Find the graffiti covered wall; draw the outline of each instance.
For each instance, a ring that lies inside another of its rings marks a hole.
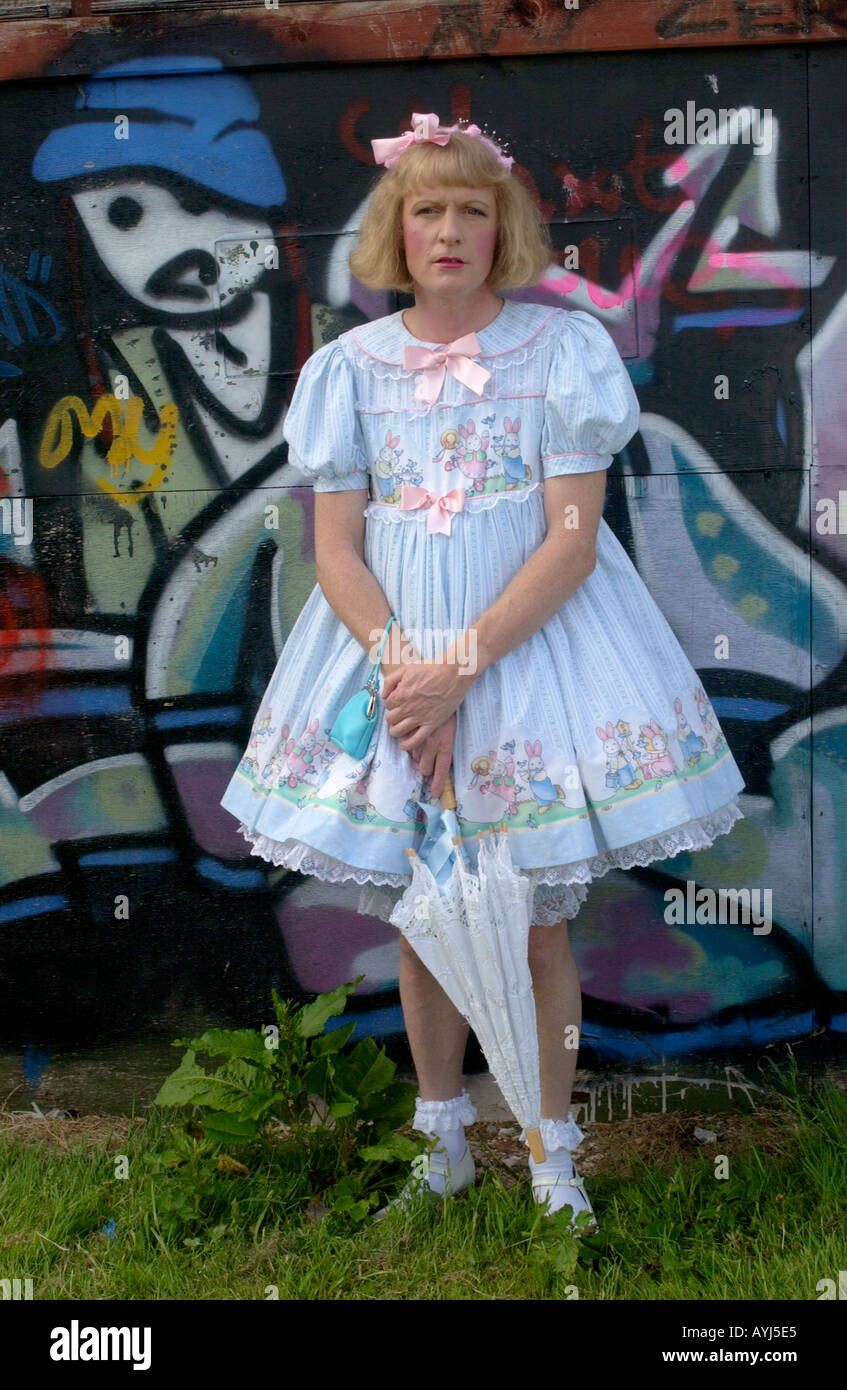
[[[363,289],[346,261],[373,176],[369,139],[406,129],[412,110],[476,120],[505,139],[550,223],[558,260],[526,298],[592,312],[610,329],[640,397],[641,429],[610,469],[605,515],[695,665],[701,684],[687,694],[687,716],[708,744],[710,703],[745,776],[744,819],[709,850],[598,879],[571,930],[585,995],[583,1044],[606,1062],[711,1053],[847,1027],[847,948],[841,914],[847,858],[844,830],[847,475],[844,466],[846,263],[840,230],[846,191],[834,135],[847,115],[841,44],[519,56],[274,66],[268,34],[240,29],[240,67],[228,70],[221,26],[152,48],[127,36],[82,47],[85,78],[7,82],[0,111],[7,162],[0,222],[0,603],[0,880],[2,1028],[8,1040],[145,1033],[189,1015],[262,1018],[271,985],[297,995],[365,975],[354,1000],[364,1029],[390,1037],[401,1031],[395,928],[355,913],[358,890],[272,869],[251,854],[218,800],[247,741],[260,696],[314,581],[312,491],[288,465],[281,427],[298,368],[317,345],[406,301]],[[708,892],[736,888],[768,908],[768,929],[710,915]],[[681,922],[668,912],[668,889],[692,885],[703,910]]]

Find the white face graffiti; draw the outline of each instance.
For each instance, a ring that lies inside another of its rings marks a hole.
[[[178,315],[208,314],[219,304],[223,309],[237,293],[245,291],[258,281],[265,268],[265,246],[274,244],[270,223],[227,212],[213,203],[202,213],[189,213],[166,187],[140,179],[123,179],[100,188],[78,191],[71,196],[101,261],[118,284],[137,301],[154,310]]]

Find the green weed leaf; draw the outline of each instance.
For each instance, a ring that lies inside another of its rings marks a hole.
[[[392,1162],[396,1160],[404,1161],[413,1159],[417,1154],[419,1146],[411,1139],[404,1135],[392,1134],[378,1144],[374,1145],[364,1146],[359,1149],[359,1156],[367,1162]]]
[[[361,975],[353,982],[340,985],[334,991],[319,995],[313,1003],[303,1008],[297,1026],[297,1032],[302,1037],[314,1037],[322,1033],[326,1023],[330,1017],[343,1013],[347,998],[354,990],[356,986],[365,976]]]
[[[210,1112],[203,1116],[202,1124],[206,1137],[220,1143],[241,1143],[253,1140],[256,1136],[258,1127],[255,1122],[226,1112]]]
[[[238,1030],[208,1029],[198,1038],[191,1040],[177,1040],[196,1052],[201,1052],[211,1056],[221,1056],[251,1060],[265,1066],[269,1066],[272,1056],[272,1051],[266,1048],[264,1036],[255,1030],[242,1029]]]
[[[334,1029],[315,1038],[310,1050],[313,1057],[319,1057],[340,1051],[345,1046],[355,1029],[357,1023],[353,1022]]]
[[[174,1073],[166,1079],[155,1098],[154,1103],[161,1106],[178,1106],[186,1104],[214,1105],[218,1095],[218,1091],[205,1070],[196,1063],[194,1051],[188,1051]]]
[[[339,1098],[333,1101],[329,1108],[329,1114],[334,1118],[342,1118],[353,1114],[358,1108],[359,1103],[356,1097],[347,1095],[343,1092],[338,1093]]]

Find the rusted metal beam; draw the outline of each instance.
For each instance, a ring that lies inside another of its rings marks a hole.
[[[92,71],[92,39],[99,40],[102,53],[135,41],[146,48],[158,41],[171,47],[183,35],[194,44],[199,34],[216,50],[225,44],[227,66],[236,69],[268,64],[399,62],[434,59],[523,56],[567,52],[654,50],[707,46],[817,43],[847,39],[847,0],[617,0],[580,0],[576,9],[572,0],[430,0],[420,4],[405,0],[348,0],[344,3],[257,5],[229,8],[195,6],[106,13],[91,11],[91,0],[75,0],[73,17],[0,21],[0,81],[41,76],[82,76]]]

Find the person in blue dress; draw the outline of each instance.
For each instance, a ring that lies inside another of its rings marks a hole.
[[[530,1158],[534,1198],[549,1211],[592,1209],[570,1154],[584,1136],[569,1110],[578,1050],[561,1046],[567,1029],[581,1028],[581,992],[567,931],[596,876],[709,845],[743,816],[736,801],[743,781],[694,670],[603,514],[607,468],[639,426],[638,398],[610,335],[593,315],[507,298],[502,292],[536,285],[553,258],[549,233],[508,156],[475,125],[443,127],[432,113],[413,116],[411,131],[373,143],[379,174],[349,264],[364,285],[413,293],[413,306],[348,331],[316,350],[303,366],[285,423],[290,461],[314,485],[316,584],[296,620],[257,712],[251,739],[222,799],[257,856],[324,879],[361,885],[357,911],[387,919],[412,879],[406,849],[421,844],[427,803],[438,802],[451,771],[462,837],[473,863],[478,830],[507,823],[512,861],[533,883],[533,914],[528,947],[538,1025],[544,1164]],[[468,1025],[401,933],[399,988],[419,1086],[414,1125],[441,1143],[396,1200],[402,1206],[422,1184],[436,1199],[463,1191],[475,1178],[464,1129],[477,1115],[461,1080]],[[364,758],[353,758],[329,734],[341,706],[363,687],[390,618],[381,664],[383,676],[377,724]]]

